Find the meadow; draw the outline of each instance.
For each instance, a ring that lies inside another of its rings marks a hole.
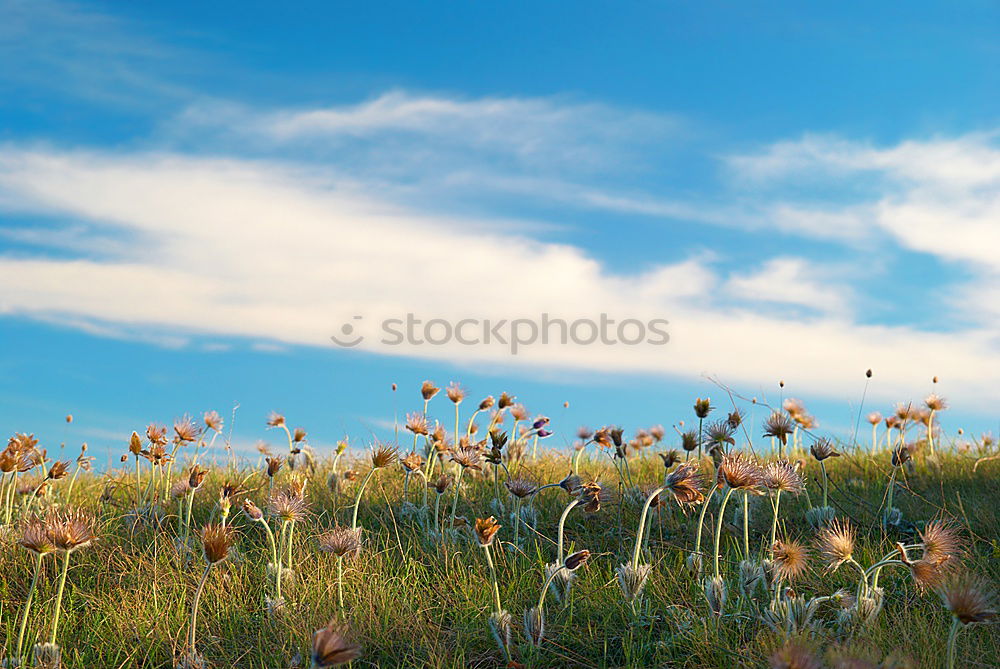
[[[85,447],[75,460],[57,461],[29,434],[15,434],[2,454],[0,596],[4,666],[125,667],[757,667],[1000,667],[996,588],[1000,579],[999,462],[992,439],[945,434],[934,421],[948,405],[938,396],[863,420],[855,441],[830,441],[799,401],[773,408],[701,399],[677,411],[685,424],[625,431],[611,426],[569,432],[576,443],[565,449],[551,448],[566,428],[529,412],[511,396],[473,400],[454,384],[443,391],[426,382],[399,427],[397,443],[339,444],[336,454],[321,459],[310,449],[308,433],[276,413],[259,422],[283,443],[248,460],[231,453],[219,414],[136,428],[114,470],[95,472]]]

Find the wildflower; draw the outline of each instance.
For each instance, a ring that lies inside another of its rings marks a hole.
[[[279,455],[277,456],[269,457],[265,458],[267,466],[267,477],[272,478],[279,472],[283,465],[283,457]]]
[[[631,562],[627,562],[620,565],[616,571],[617,579],[621,590],[626,601],[630,603],[640,598],[644,589],[653,566],[646,564],[639,564],[635,565]]]
[[[582,484],[582,479],[578,476],[570,472],[567,476],[558,483],[559,487],[571,494]]]
[[[724,580],[719,576],[710,579],[706,579],[704,586],[704,593],[712,613],[721,617],[727,597],[727,589]]]
[[[56,461],[50,468],[46,476],[47,479],[52,480],[60,480],[64,478],[68,475],[68,471],[69,461]]]
[[[183,443],[193,442],[197,440],[201,433],[201,429],[196,425],[190,417],[185,415],[185,416],[175,421],[173,426],[176,442]]]
[[[697,398],[694,405],[694,410],[697,417],[704,420],[714,408],[710,404],[710,398]]]
[[[479,451],[473,448],[461,448],[452,455],[451,461],[460,465],[463,470],[471,468],[480,471],[482,470],[481,461],[482,457]]]
[[[93,518],[85,512],[78,510],[66,510],[53,513],[45,519],[46,530],[49,539],[58,551],[72,552],[79,548],[86,547],[94,540],[93,525]]]
[[[789,416],[780,412],[775,411],[769,416],[764,425],[765,430],[762,436],[777,438],[782,445],[787,445],[787,439],[794,429],[793,422]]]
[[[331,620],[326,627],[315,631],[312,638],[312,665],[314,669],[323,669],[342,665],[350,662],[361,656],[361,648],[349,641],[346,627]]]
[[[742,452],[733,452],[723,456],[718,473],[718,481],[724,481],[731,488],[757,493],[762,481],[762,472],[760,468],[752,459]]]
[[[443,494],[452,483],[454,477],[450,474],[441,474],[433,481],[428,483],[429,486],[434,488],[437,494],[439,495]]]
[[[671,449],[667,451],[658,454],[662,461],[665,469],[669,469],[679,461],[679,452],[675,449]]]
[[[429,435],[429,424],[426,417],[422,413],[416,412],[407,414],[405,428],[406,429],[416,435],[425,436]]]
[[[281,414],[275,411],[271,411],[268,417],[266,422],[267,426],[272,428],[285,426],[285,417]]]
[[[513,405],[514,403],[515,397],[510,395],[506,392],[502,392],[498,401],[497,404],[498,409],[502,410]]]
[[[242,509],[247,518],[253,521],[261,521],[263,518],[263,511],[258,507],[249,499],[245,499],[242,505]]]
[[[303,498],[286,492],[280,492],[271,497],[269,504],[269,509],[274,516],[285,522],[301,522],[306,516],[308,509],[307,504]]]
[[[694,430],[685,432],[681,436],[681,445],[684,451],[690,452],[699,448],[699,442],[698,435]]]
[[[511,478],[506,481],[505,485],[510,493],[518,499],[522,499],[532,494],[537,488],[533,482],[523,478]]]
[[[233,544],[233,529],[229,526],[224,526],[216,524],[207,524],[202,529],[201,534],[203,553],[206,560],[209,564],[215,564],[224,560],[228,557],[229,551]]]
[[[293,431],[292,436],[293,443],[302,443],[306,441],[307,435],[306,430],[300,427],[296,427]]]
[[[801,493],[804,489],[804,483],[801,475],[795,467],[786,461],[774,461],[769,463],[764,467],[762,475],[762,483],[767,489],[795,494]]]
[[[771,571],[774,578],[779,581],[789,581],[797,579],[805,572],[808,566],[809,551],[805,544],[792,540],[780,540],[775,542],[772,550]]]
[[[352,557],[360,552],[361,544],[361,527],[353,529],[343,526],[338,526],[320,535],[317,539],[320,551],[333,554],[339,557]]]
[[[533,607],[525,610],[524,621],[524,632],[530,644],[535,647],[539,647],[544,639],[545,630],[544,615],[544,610],[537,607]]]
[[[129,450],[131,454],[137,456],[141,454],[143,450],[141,439],[137,432],[133,431],[130,438],[129,443]]]
[[[412,451],[409,455],[399,460],[404,469],[407,473],[411,473],[415,471],[421,470],[423,463],[423,456]]]
[[[446,394],[450,401],[457,405],[463,401],[467,394],[465,390],[456,382],[451,382],[446,390]]]
[[[866,418],[869,423],[873,425],[878,425],[883,419],[882,414],[876,411],[868,414]]]
[[[575,489],[574,494],[582,508],[588,513],[595,513],[600,510],[602,503],[606,503],[609,499],[609,494],[595,480],[581,485]]]
[[[854,530],[846,523],[840,520],[835,520],[820,531],[817,538],[819,554],[826,564],[829,571],[835,571],[843,564],[851,560],[854,548]]]
[[[925,398],[924,403],[927,408],[932,411],[941,411],[947,409],[948,407],[947,401],[943,398],[933,393]]]
[[[372,449],[371,458],[372,464],[374,469],[381,469],[389,466],[398,458],[398,449],[394,446],[376,444],[376,447]]]
[[[18,541],[19,545],[37,556],[41,556],[55,551],[56,547],[49,535],[44,521],[36,517],[32,517],[22,523],[21,530],[21,536]]]
[[[820,438],[813,442],[810,448],[811,453],[816,460],[821,462],[830,457],[839,457],[841,454],[835,450],[831,441],[826,438]]]
[[[664,485],[665,489],[670,492],[679,505],[684,506],[694,505],[704,501],[704,495],[701,489],[702,482],[700,473],[695,465],[686,463],[681,465],[667,476]]]
[[[590,550],[581,550],[569,555],[564,562],[565,568],[571,571],[574,571],[585,564],[590,559],[591,555]]]
[[[430,380],[425,380],[421,386],[421,394],[425,402],[431,399],[439,392],[440,388],[436,386]]]
[[[777,650],[770,656],[769,661],[771,669],[823,669],[823,663],[815,653],[800,641],[794,640],[788,642],[781,648]]]
[[[190,472],[188,482],[191,490],[196,490],[200,488],[207,473],[207,469],[200,468],[196,466],[193,466]]]
[[[985,622],[997,617],[997,608],[996,595],[987,579],[966,572],[952,577],[937,589],[944,604],[956,619],[965,625],[980,622]]]
[[[493,396],[488,396],[479,403],[478,411],[485,411],[493,407],[495,403]]]
[[[207,428],[211,429],[217,433],[221,433],[223,425],[223,421],[220,415],[216,411],[212,410],[205,413],[203,417],[204,422]]]
[[[167,428],[165,426],[158,424],[152,423],[147,426],[146,435],[149,442],[156,445],[165,446],[168,441],[166,435]]]
[[[493,542],[495,535],[501,527],[495,517],[491,516],[487,518],[477,518],[474,527],[475,533],[480,546],[490,546]]]
[[[933,562],[956,561],[966,552],[966,545],[960,531],[959,526],[952,521],[945,519],[939,519],[929,522],[919,534],[923,548],[923,558]]]

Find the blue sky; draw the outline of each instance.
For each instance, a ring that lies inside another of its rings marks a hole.
[[[418,404],[420,381],[461,381],[475,399],[505,390],[555,421],[554,445],[563,445],[580,424],[620,423],[629,429],[690,419],[692,398],[707,395],[728,406],[715,378],[742,395],[774,403],[783,395],[803,399],[830,434],[850,433],[871,367],[865,411],[942,393],[953,405],[942,420],[948,430],[996,431],[1000,393],[1000,152],[998,10],[994,3],[699,3],[396,3],[299,3],[276,12],[272,3],[69,3],[0,1],[0,333],[0,419],[8,431],[35,431],[47,444],[88,442],[99,456],[117,453],[132,428],[214,408],[227,417],[239,402],[234,435],[241,446],[276,437],[262,429],[267,410],[280,409],[321,448],[348,434],[360,443]],[[533,346],[514,356],[501,346],[385,346],[370,336],[356,349],[336,348],[328,337],[358,314],[366,326],[408,312],[443,318],[615,317],[670,320],[666,346]],[[451,408],[441,396],[436,413],[449,425]]]

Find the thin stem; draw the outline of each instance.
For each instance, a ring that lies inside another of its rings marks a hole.
[[[957,634],[961,624],[960,620],[956,617],[954,617],[949,634],[947,646],[947,669],[954,669],[955,665],[956,645]]]
[[[696,554],[700,554],[704,520],[709,503],[717,490],[717,486],[713,486],[707,498],[704,500],[699,516],[694,553]]]
[[[22,658],[23,642],[25,634],[29,612],[33,602],[33,596],[40,575],[44,554],[38,552],[36,559],[32,582],[25,602],[21,618],[17,645],[17,649],[15,657],[20,664]]]
[[[53,621],[49,643],[55,645],[57,634],[57,629],[61,611],[61,606],[68,569],[71,551],[64,551],[63,563],[58,587],[53,615]]]
[[[485,552],[488,565],[490,572],[494,598],[495,611],[498,615],[502,610],[496,572],[495,566],[491,555],[490,546],[489,544],[482,546]]]
[[[770,537],[769,550],[773,548],[776,538],[776,531],[780,501],[781,490],[780,489],[776,491],[773,508],[774,512]]]
[[[337,580],[338,602],[339,611],[343,616],[344,610],[343,583],[343,555],[337,555]]]
[[[557,562],[562,563],[564,554],[563,547],[564,525],[569,512],[579,503],[579,500],[574,499],[566,506],[560,518],[558,526],[558,540],[557,538],[558,555]]]
[[[195,649],[196,627],[197,615],[201,596],[206,582],[212,566],[210,562],[206,567],[196,590],[193,602],[189,630],[188,644],[189,650],[193,653]]]
[[[749,509],[748,498],[749,493],[746,491],[743,492],[743,527],[744,549],[744,558],[749,560],[749,541],[748,518]]]
[[[645,528],[645,524],[649,509],[654,498],[664,490],[665,486],[662,486],[654,490],[646,499],[640,517],[632,559],[632,565],[633,569],[638,568],[641,544]]]
[[[464,473],[464,467],[459,467],[458,476],[455,482],[455,492],[453,498],[451,513],[451,520],[450,524],[453,528],[456,516],[458,499],[462,480]]]
[[[823,506],[824,508],[828,506],[828,478],[826,469],[824,461],[820,461],[821,468],[823,476]]]
[[[719,578],[720,572],[719,566],[720,554],[720,544],[722,525],[725,508],[734,489],[729,488],[723,498],[719,511],[714,539],[714,572],[715,578]]]
[[[365,489],[376,470],[374,467],[367,475],[357,493],[352,518],[352,530],[357,528],[357,520],[360,502]]]

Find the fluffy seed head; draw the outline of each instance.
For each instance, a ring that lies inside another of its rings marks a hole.
[[[791,581],[801,576],[806,570],[808,566],[809,552],[805,544],[792,540],[777,540],[774,545],[772,552],[773,557],[771,565],[772,574],[775,580]]]
[[[609,493],[605,490],[595,480],[581,485],[575,489],[574,494],[582,507],[587,513],[595,513],[600,510],[602,504],[607,502],[610,497]]]
[[[535,647],[539,647],[544,639],[545,630],[544,613],[543,609],[537,607],[533,607],[526,610],[524,616],[524,632],[530,644]]]
[[[22,522],[21,529],[21,535],[17,542],[25,549],[37,555],[43,555],[52,552],[56,549],[48,534],[45,522],[39,518],[34,516]]]
[[[783,445],[787,445],[788,436],[794,431],[794,425],[790,416],[784,413],[775,411],[765,420],[763,437],[773,437],[778,439]]]
[[[218,433],[221,433],[223,425],[223,421],[220,415],[216,411],[212,410],[205,413],[203,417],[206,427]]]
[[[328,553],[332,553],[340,557],[352,557],[360,551],[361,543],[361,527],[353,529],[343,526],[338,526],[318,536],[319,550]]]
[[[711,610],[713,614],[721,617],[727,597],[727,590],[724,579],[720,576],[709,579],[706,579],[704,586],[704,594]]]
[[[719,480],[723,481],[732,488],[758,493],[757,489],[761,484],[762,472],[759,466],[745,453],[737,451],[725,454],[719,466],[718,475]]]
[[[197,440],[201,433],[201,429],[190,417],[186,415],[175,421],[173,427],[176,441],[182,443],[193,442]]]
[[[50,468],[46,476],[47,479],[52,480],[60,480],[66,477],[68,473],[69,461],[56,461]]]
[[[924,403],[927,408],[932,411],[941,411],[947,409],[948,405],[946,400],[938,395],[933,393],[925,398]]]
[[[966,553],[966,542],[958,525],[953,521],[946,519],[937,519],[928,523],[924,529],[919,533],[924,551],[923,558],[933,562],[940,561],[956,562]]]
[[[795,495],[801,493],[805,487],[802,477],[796,468],[787,461],[774,461],[767,464],[763,469],[762,484],[771,491],[779,491]]]
[[[680,465],[666,477],[665,487],[681,506],[698,504],[704,501],[704,495],[701,490],[703,483],[697,467],[692,463],[685,463]]]
[[[265,459],[267,467],[267,474],[269,478],[272,478],[279,472],[283,465],[283,457],[279,455],[278,456],[268,457]]]
[[[206,560],[209,564],[215,564],[224,560],[228,557],[229,551],[233,544],[233,532],[231,526],[223,526],[218,524],[210,523],[203,527],[201,533],[202,546],[204,555]]]
[[[312,638],[312,659],[313,667],[321,669],[343,665],[361,656],[361,648],[349,640],[347,628],[331,620],[326,627],[315,631]]]
[[[301,522],[306,516],[308,509],[307,503],[304,498],[285,491],[281,491],[270,498],[269,509],[272,514],[284,522]]]
[[[466,391],[456,382],[451,382],[446,390],[447,397],[455,404],[461,403],[467,395]]]
[[[620,565],[616,571],[616,574],[619,586],[626,601],[631,602],[635,600],[641,596],[653,566],[646,564],[640,564],[633,568],[631,561]]]
[[[841,454],[835,450],[831,441],[826,438],[820,438],[813,442],[810,447],[810,452],[817,461],[822,461],[830,457],[839,457]]]
[[[426,436],[429,434],[429,425],[426,417],[424,414],[417,412],[407,414],[405,428],[415,435]]]
[[[93,530],[93,517],[83,511],[76,509],[68,509],[55,512],[48,516],[45,521],[46,530],[50,542],[60,551],[72,551],[89,545],[95,538]]]
[[[460,448],[451,456],[451,461],[457,463],[464,469],[474,469],[480,471],[482,470],[481,461],[482,457],[480,452],[474,448]]]
[[[855,537],[853,528],[845,522],[839,519],[835,519],[820,531],[817,537],[817,546],[820,557],[826,564],[828,571],[834,571],[844,563],[852,558]]]
[[[872,412],[867,415],[867,420],[870,424],[874,425],[878,425],[883,419],[882,413],[877,412]]]
[[[275,411],[271,411],[267,419],[266,423],[268,427],[281,427],[285,425],[285,417],[280,413]]]
[[[966,572],[952,577],[937,590],[944,604],[954,616],[964,624],[989,621],[997,616],[997,596],[993,585],[983,577]]]
[[[407,472],[413,472],[421,469],[423,462],[423,458],[419,453],[413,452],[400,459],[400,463]]]
[[[443,494],[453,482],[453,476],[450,474],[443,474],[443,473],[436,477],[434,481],[429,482],[427,486],[433,487],[438,495]]]

